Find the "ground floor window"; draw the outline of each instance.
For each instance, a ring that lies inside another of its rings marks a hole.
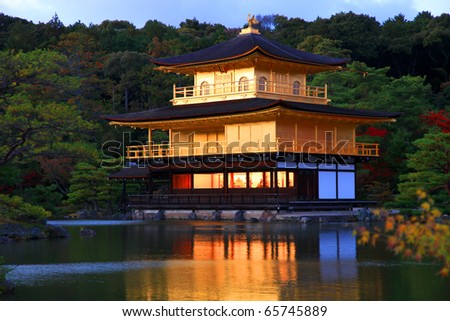
[[[200,172],[192,171],[188,173],[172,173],[171,180],[171,186],[176,194],[190,189],[192,193],[207,193],[207,189],[214,193],[218,193],[221,188],[225,194],[228,190],[232,193],[239,193],[239,189],[244,189],[251,193],[272,193],[279,192],[301,200],[348,200],[356,198],[356,169],[354,163],[345,164],[327,163],[280,163],[277,169],[241,169],[235,172],[226,169],[222,172]]]
[[[338,198],[341,199],[353,199],[356,197],[355,192],[355,173],[353,172],[338,172]]]
[[[247,173],[243,172],[236,172],[234,173],[229,173],[228,178],[228,187],[231,188],[246,188],[247,186]]]
[[[191,189],[192,187],[191,178],[191,174],[173,174],[172,177],[172,185],[173,189]]]
[[[290,188],[294,187],[294,172],[280,171],[277,174],[277,183],[279,188]]]
[[[172,189],[217,189],[224,188],[224,173],[197,173],[195,174],[172,174]],[[260,172],[234,172],[228,173],[228,188],[234,189],[237,188],[272,188],[276,187],[275,182],[275,173],[270,171],[262,171]],[[294,172],[288,171],[279,171],[276,173],[278,188],[294,188]]]
[[[319,199],[355,199],[355,171],[319,171],[318,179],[319,183],[318,185],[319,189]]]
[[[194,174],[194,189],[208,189],[223,188],[223,174],[221,173],[209,173],[207,174]]]
[[[267,171],[261,172],[234,172],[228,174],[228,188],[273,188],[272,180],[273,182],[273,172]],[[279,187],[293,187],[294,177],[294,173],[284,172],[284,171],[279,173],[278,177],[278,181]]]
[[[224,177],[223,173],[201,173],[197,174],[172,174],[172,185],[173,189],[218,189],[224,187]]]
[[[250,172],[249,175],[249,187],[252,188],[270,188],[271,186],[271,177],[270,172]]]
[[[337,186],[336,185],[336,171],[319,171],[319,178],[318,176],[319,184],[318,182],[319,190],[319,199],[335,199],[336,197]]]

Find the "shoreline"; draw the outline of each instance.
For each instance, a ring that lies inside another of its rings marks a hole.
[[[279,212],[272,210],[195,210],[179,209],[181,210],[135,210],[131,215],[132,220],[150,220],[154,221],[163,220],[193,220],[216,221],[252,222],[265,222],[288,221],[337,221],[357,221],[358,211],[337,211],[295,212],[283,211]]]
[[[250,222],[254,223],[261,222],[300,222],[304,223],[311,222],[346,222],[369,221],[377,221],[380,219],[374,216],[370,209],[356,208],[354,210],[338,211],[282,211],[278,212],[275,210],[231,210],[209,209],[205,210],[179,209],[174,210],[142,209],[135,209],[125,215],[115,215],[107,217],[92,218],[82,217],[60,220],[49,220],[50,223],[56,225],[63,221],[65,225],[79,225],[77,222],[90,221],[95,220],[100,224],[114,221],[114,224],[132,224],[132,222],[159,221],[208,221],[241,222]]]
[[[0,244],[12,241],[24,241],[45,239],[56,238],[67,238],[69,234],[66,229],[58,225],[48,224],[33,224],[18,222],[12,223],[6,223],[0,224]]]

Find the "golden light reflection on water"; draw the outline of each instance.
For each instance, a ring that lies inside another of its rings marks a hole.
[[[343,224],[264,224],[213,222],[149,222],[120,226],[106,226],[96,228],[97,235],[93,238],[76,237],[80,228],[76,226],[71,229],[73,237],[59,241],[21,242],[10,242],[1,245],[2,254],[7,262],[15,268],[8,275],[16,285],[14,300],[120,300],[360,300],[449,300],[450,283],[437,275],[441,265],[430,262],[414,262],[402,260],[386,250],[386,245],[381,242],[375,246],[357,246],[352,231],[354,226]]]
[[[343,237],[339,238],[339,234],[325,235],[321,239],[319,231],[316,235],[308,235],[306,239],[299,233],[289,233],[273,234],[238,232],[221,227],[201,227],[194,231],[188,241],[185,234],[182,242],[189,245],[182,246],[175,241],[172,246],[176,249],[190,252],[187,259],[162,261],[162,265],[151,269],[139,270],[126,273],[127,300],[301,300],[360,300],[356,260],[356,245],[353,238]],[[351,231],[345,231],[345,236],[350,235]]]

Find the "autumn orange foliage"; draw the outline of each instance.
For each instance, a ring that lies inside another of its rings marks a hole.
[[[378,239],[383,236],[387,239],[387,248],[396,254],[401,255],[405,258],[411,258],[420,261],[425,258],[434,260],[444,263],[439,273],[442,277],[448,277],[450,270],[450,226],[446,223],[440,222],[441,212],[437,209],[433,207],[433,200],[427,197],[426,192],[419,190],[417,193],[418,199],[422,202],[421,207],[422,211],[420,215],[408,218],[402,215],[387,216],[383,226],[370,231],[365,227],[360,227],[357,232],[358,236],[358,244],[370,244],[375,245]],[[381,211],[375,210],[374,215],[382,215]]]

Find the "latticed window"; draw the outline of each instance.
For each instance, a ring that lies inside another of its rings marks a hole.
[[[239,79],[238,90],[239,91],[248,91],[249,89],[249,85],[248,78],[244,76]]]
[[[267,91],[267,79],[264,77],[260,77],[259,79],[258,86],[258,90],[261,91]]]
[[[293,94],[295,95],[299,95],[300,93],[300,82],[298,81],[294,81],[293,86]]]
[[[201,84],[200,89],[200,95],[208,95],[210,94],[209,83],[207,81],[203,81]]]

